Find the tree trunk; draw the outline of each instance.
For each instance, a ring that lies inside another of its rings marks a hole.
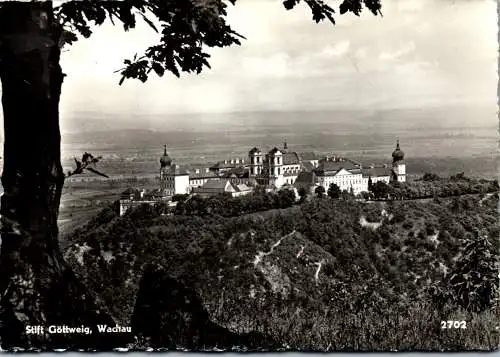
[[[4,193],[1,199],[1,220],[0,287],[1,307],[0,311],[2,346],[18,346],[31,347],[56,346],[46,341],[54,341],[55,337],[46,335],[25,334],[26,325],[39,325],[47,327],[51,324],[76,323],[88,323],[89,309],[94,312],[92,322],[111,322],[93,309],[91,299],[85,299],[85,290],[66,267],[59,249],[57,219],[64,177],[60,159],[59,100],[64,75],[59,64],[60,56],[59,40],[60,27],[53,22],[52,2],[5,2],[0,5],[0,77],[2,84],[2,101],[4,117],[4,164],[2,178]],[[77,303],[78,297],[84,305],[76,307],[66,306]]]

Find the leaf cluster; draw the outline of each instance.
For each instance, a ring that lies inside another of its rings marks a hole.
[[[131,59],[124,60],[124,67],[118,71],[121,75],[120,85],[125,79],[132,78],[145,82],[152,71],[161,77],[166,72],[170,72],[179,78],[181,72],[201,73],[204,68],[210,68],[209,60],[210,55],[205,51],[205,47],[225,47],[240,44],[245,37],[233,30],[226,20],[228,4],[236,5],[236,0],[137,0],[112,1],[83,0],[64,3],[54,9],[55,18],[63,29],[60,42],[70,44],[77,40],[76,33],[88,39],[92,34],[92,27],[101,25],[107,20],[114,24],[121,23],[125,31],[136,28],[137,19],[141,19],[160,35],[158,43],[147,48],[142,55],[136,55]],[[340,5],[339,14],[351,12],[359,16],[364,6],[376,15],[381,13],[381,0],[345,0]],[[335,25],[335,10],[323,0],[302,0],[310,8],[314,22],[319,22],[326,19]],[[286,10],[292,10],[301,0],[284,0],[283,4]]]
[[[96,165],[102,157],[100,156],[96,157],[86,151],[82,156],[82,160],[78,160],[75,156],[74,159],[75,163],[75,167],[72,171],[68,171],[67,176],[68,177],[79,174],[83,174],[85,170],[104,177],[108,178],[107,175],[99,171],[95,167]]]

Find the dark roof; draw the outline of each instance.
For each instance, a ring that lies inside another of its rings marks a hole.
[[[296,180],[295,179],[295,183],[309,184],[313,184],[314,182],[314,173],[312,172],[307,172],[301,171],[303,172],[300,172]]]
[[[343,169],[350,171],[355,170],[360,168],[349,161],[326,161],[319,164],[318,171],[327,173],[337,172]]]
[[[223,175],[225,176],[223,177],[230,177],[245,178],[249,177],[249,169],[244,167],[237,167],[231,169]]]
[[[351,159],[346,158],[342,160],[344,160],[347,161],[356,166],[360,166],[363,165],[359,162]]]
[[[271,155],[272,155],[278,152],[282,152],[276,147],[275,147],[268,153]]]
[[[224,161],[220,161],[210,167],[210,169],[216,169],[227,168],[231,168],[235,167],[236,164],[232,164],[229,162],[225,163]]]
[[[134,194],[138,192],[138,190],[131,188],[127,188],[126,190],[122,192],[122,195],[129,195]]]
[[[187,170],[185,168],[178,165],[172,165],[170,169],[170,173],[174,175],[189,175]]]
[[[397,142],[396,149],[393,151],[392,156],[394,161],[400,161],[404,159],[404,156],[405,154],[400,148],[399,140],[397,140]]]
[[[312,161],[313,160],[318,160],[318,158],[314,152],[302,152],[298,154],[302,160]]]
[[[194,165],[186,166],[185,171],[189,174],[190,178],[191,179],[212,178],[220,177],[217,174],[212,171],[205,165],[193,164]],[[200,170],[197,174],[196,170]]]
[[[387,167],[382,167],[378,166],[380,167],[366,168],[361,169],[362,175],[365,177],[373,177],[386,176],[390,176],[390,169]]]
[[[252,190],[252,189],[245,184],[239,184],[237,185],[233,185],[233,186],[236,190],[240,192],[244,192]]]
[[[211,178],[215,178],[219,177],[216,173],[209,171],[211,172],[207,172],[203,171],[204,172],[195,173],[197,172],[189,172],[189,175],[190,179],[198,179]]]
[[[302,169],[306,171],[310,172],[315,168],[313,164],[308,161],[304,161],[306,162],[302,162]]]
[[[164,153],[160,160],[161,167],[165,167],[171,164],[172,163],[172,159],[169,157],[167,152],[166,145],[164,145]]]
[[[129,188],[121,194],[121,199],[127,200],[131,199],[134,201],[142,201],[153,200],[164,197],[162,190],[158,189],[146,190],[142,190]],[[141,196],[142,193],[142,198]]]
[[[229,169],[241,167],[243,166],[243,168],[245,164],[241,159],[237,164],[234,160],[232,164],[230,159],[225,161],[220,161],[211,166],[210,169]]]
[[[201,185],[201,189],[220,190],[224,190],[228,181],[227,179],[221,179],[223,180],[215,179],[209,179],[202,187]]]
[[[204,169],[208,168],[214,164],[216,163],[212,162],[209,162],[211,163],[205,162],[201,163],[191,163],[187,165],[184,165],[186,169],[187,170],[191,171],[192,169],[193,171],[196,169]]]
[[[148,191],[144,193],[143,200],[147,200],[148,199],[153,200],[157,198],[162,198],[160,197],[164,196],[162,191],[159,189],[153,189],[155,190]]]
[[[256,152],[261,152],[260,149],[256,148],[258,147],[253,147],[249,152],[249,154],[258,153]]]
[[[287,152],[283,154],[283,164],[286,165],[300,164],[300,159],[296,152]]]

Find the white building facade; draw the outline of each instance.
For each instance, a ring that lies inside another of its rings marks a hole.
[[[369,185],[381,181],[387,184],[394,181],[401,182],[406,182],[406,165],[403,160],[404,158],[404,153],[400,148],[398,139],[395,151],[392,154],[393,159],[392,168],[387,165],[363,167],[362,165],[342,158],[334,158],[333,160],[321,162],[316,170],[316,185],[323,186],[326,191],[332,183],[337,185],[343,191],[351,192],[356,195],[369,190]]]
[[[264,155],[260,149],[256,147],[252,148],[249,152],[249,180],[260,185],[271,186],[279,188],[285,185],[293,185],[295,182],[300,172],[304,170],[304,164],[307,163],[313,168],[317,167],[319,161],[317,156],[313,152],[304,153],[292,152],[288,151],[287,143],[285,142],[282,150],[276,147]]]

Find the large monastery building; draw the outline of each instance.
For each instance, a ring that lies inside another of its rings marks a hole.
[[[153,204],[158,201],[169,200],[172,196],[180,194],[197,194],[204,196],[223,194],[229,194],[234,197],[251,193],[256,186],[263,186],[267,189],[297,188],[305,188],[311,190],[322,185],[326,191],[331,184],[336,184],[340,189],[357,195],[368,190],[369,186],[379,181],[388,183],[392,181],[402,182],[406,181],[406,165],[404,161],[404,153],[401,149],[398,141],[392,155],[392,164],[380,166],[365,166],[352,160],[335,156],[331,157],[320,158],[313,152],[301,152],[289,151],[286,141],[281,149],[275,147],[266,153],[255,147],[248,152],[249,159],[246,163],[244,159],[234,159],[221,161],[209,167],[199,165],[184,167],[174,163],[168,153],[165,145],[163,154],[160,159],[160,189],[155,192],[137,194],[133,197],[128,195],[121,200],[121,215],[128,208],[141,203],[148,203]]]
[[[332,183],[337,185],[340,189],[357,194],[368,190],[369,185],[381,181],[388,183],[392,181],[406,182],[406,166],[404,160],[404,153],[401,149],[398,141],[392,155],[392,165],[374,166],[365,166],[352,160],[335,156],[320,159],[314,152],[301,152],[289,151],[286,141],[282,149],[275,147],[266,153],[255,147],[248,152],[249,160],[235,159],[221,161],[210,167],[196,167],[182,168],[178,165],[173,163],[166,150],[165,145],[164,153],[160,160],[160,188],[166,196],[192,193],[196,188],[199,193],[201,188],[210,181],[212,186],[214,180],[228,180],[234,185],[244,184],[250,186],[255,186],[259,185],[277,189],[287,186],[303,185],[296,182],[301,173],[305,172],[314,173],[313,184],[317,186],[322,186],[327,190]],[[312,178],[309,174],[307,181]]]
[[[338,157],[326,158],[319,160],[315,153],[304,153],[290,152],[285,141],[283,149],[274,148],[265,154],[255,146],[249,152],[249,173],[251,180],[256,184],[280,188],[287,185],[303,186],[305,180],[311,180],[314,185],[324,187],[326,191],[332,183],[337,185],[340,189],[357,194],[368,190],[369,185],[381,181],[388,183],[392,181],[405,182],[406,176],[404,158],[404,153],[401,149],[398,140],[395,151],[392,153],[393,161],[392,165],[374,166],[365,166],[352,160]],[[313,172],[314,175],[302,175],[300,183],[296,182],[302,172]]]
[[[252,181],[256,184],[269,186],[279,188],[285,185],[293,185],[301,171],[317,167],[319,160],[314,152],[303,153],[289,152],[286,141],[282,150],[275,147],[265,155],[259,148],[255,147],[249,151],[249,175]]]
[[[367,191],[370,184],[374,184],[379,181],[387,183],[394,181],[402,182],[406,181],[406,166],[404,162],[404,153],[400,148],[399,139],[396,144],[396,148],[392,154],[393,160],[392,165],[375,166],[371,165],[367,167],[353,161],[341,158],[334,158],[322,162],[319,167],[315,170],[316,184],[322,186],[327,190],[332,183],[336,184],[340,189],[357,194]]]
[[[166,196],[192,193],[196,188],[199,193],[201,188],[210,181],[212,186],[214,180],[228,180],[233,185],[264,186],[271,188],[279,189],[285,186],[295,186],[297,179],[302,172],[312,172],[314,177],[313,182],[314,186],[323,186],[327,191],[331,184],[336,184],[340,189],[357,194],[368,190],[369,185],[381,181],[388,183],[392,181],[406,182],[406,166],[404,160],[404,153],[401,149],[398,141],[392,155],[392,165],[374,166],[365,166],[352,160],[335,156],[321,159],[313,152],[302,153],[288,150],[286,141],[281,149],[275,147],[266,153],[255,147],[250,150],[248,163],[241,159],[224,160],[210,167],[197,167],[183,168],[173,163],[166,150],[165,145],[164,153],[160,160],[160,188]]]

